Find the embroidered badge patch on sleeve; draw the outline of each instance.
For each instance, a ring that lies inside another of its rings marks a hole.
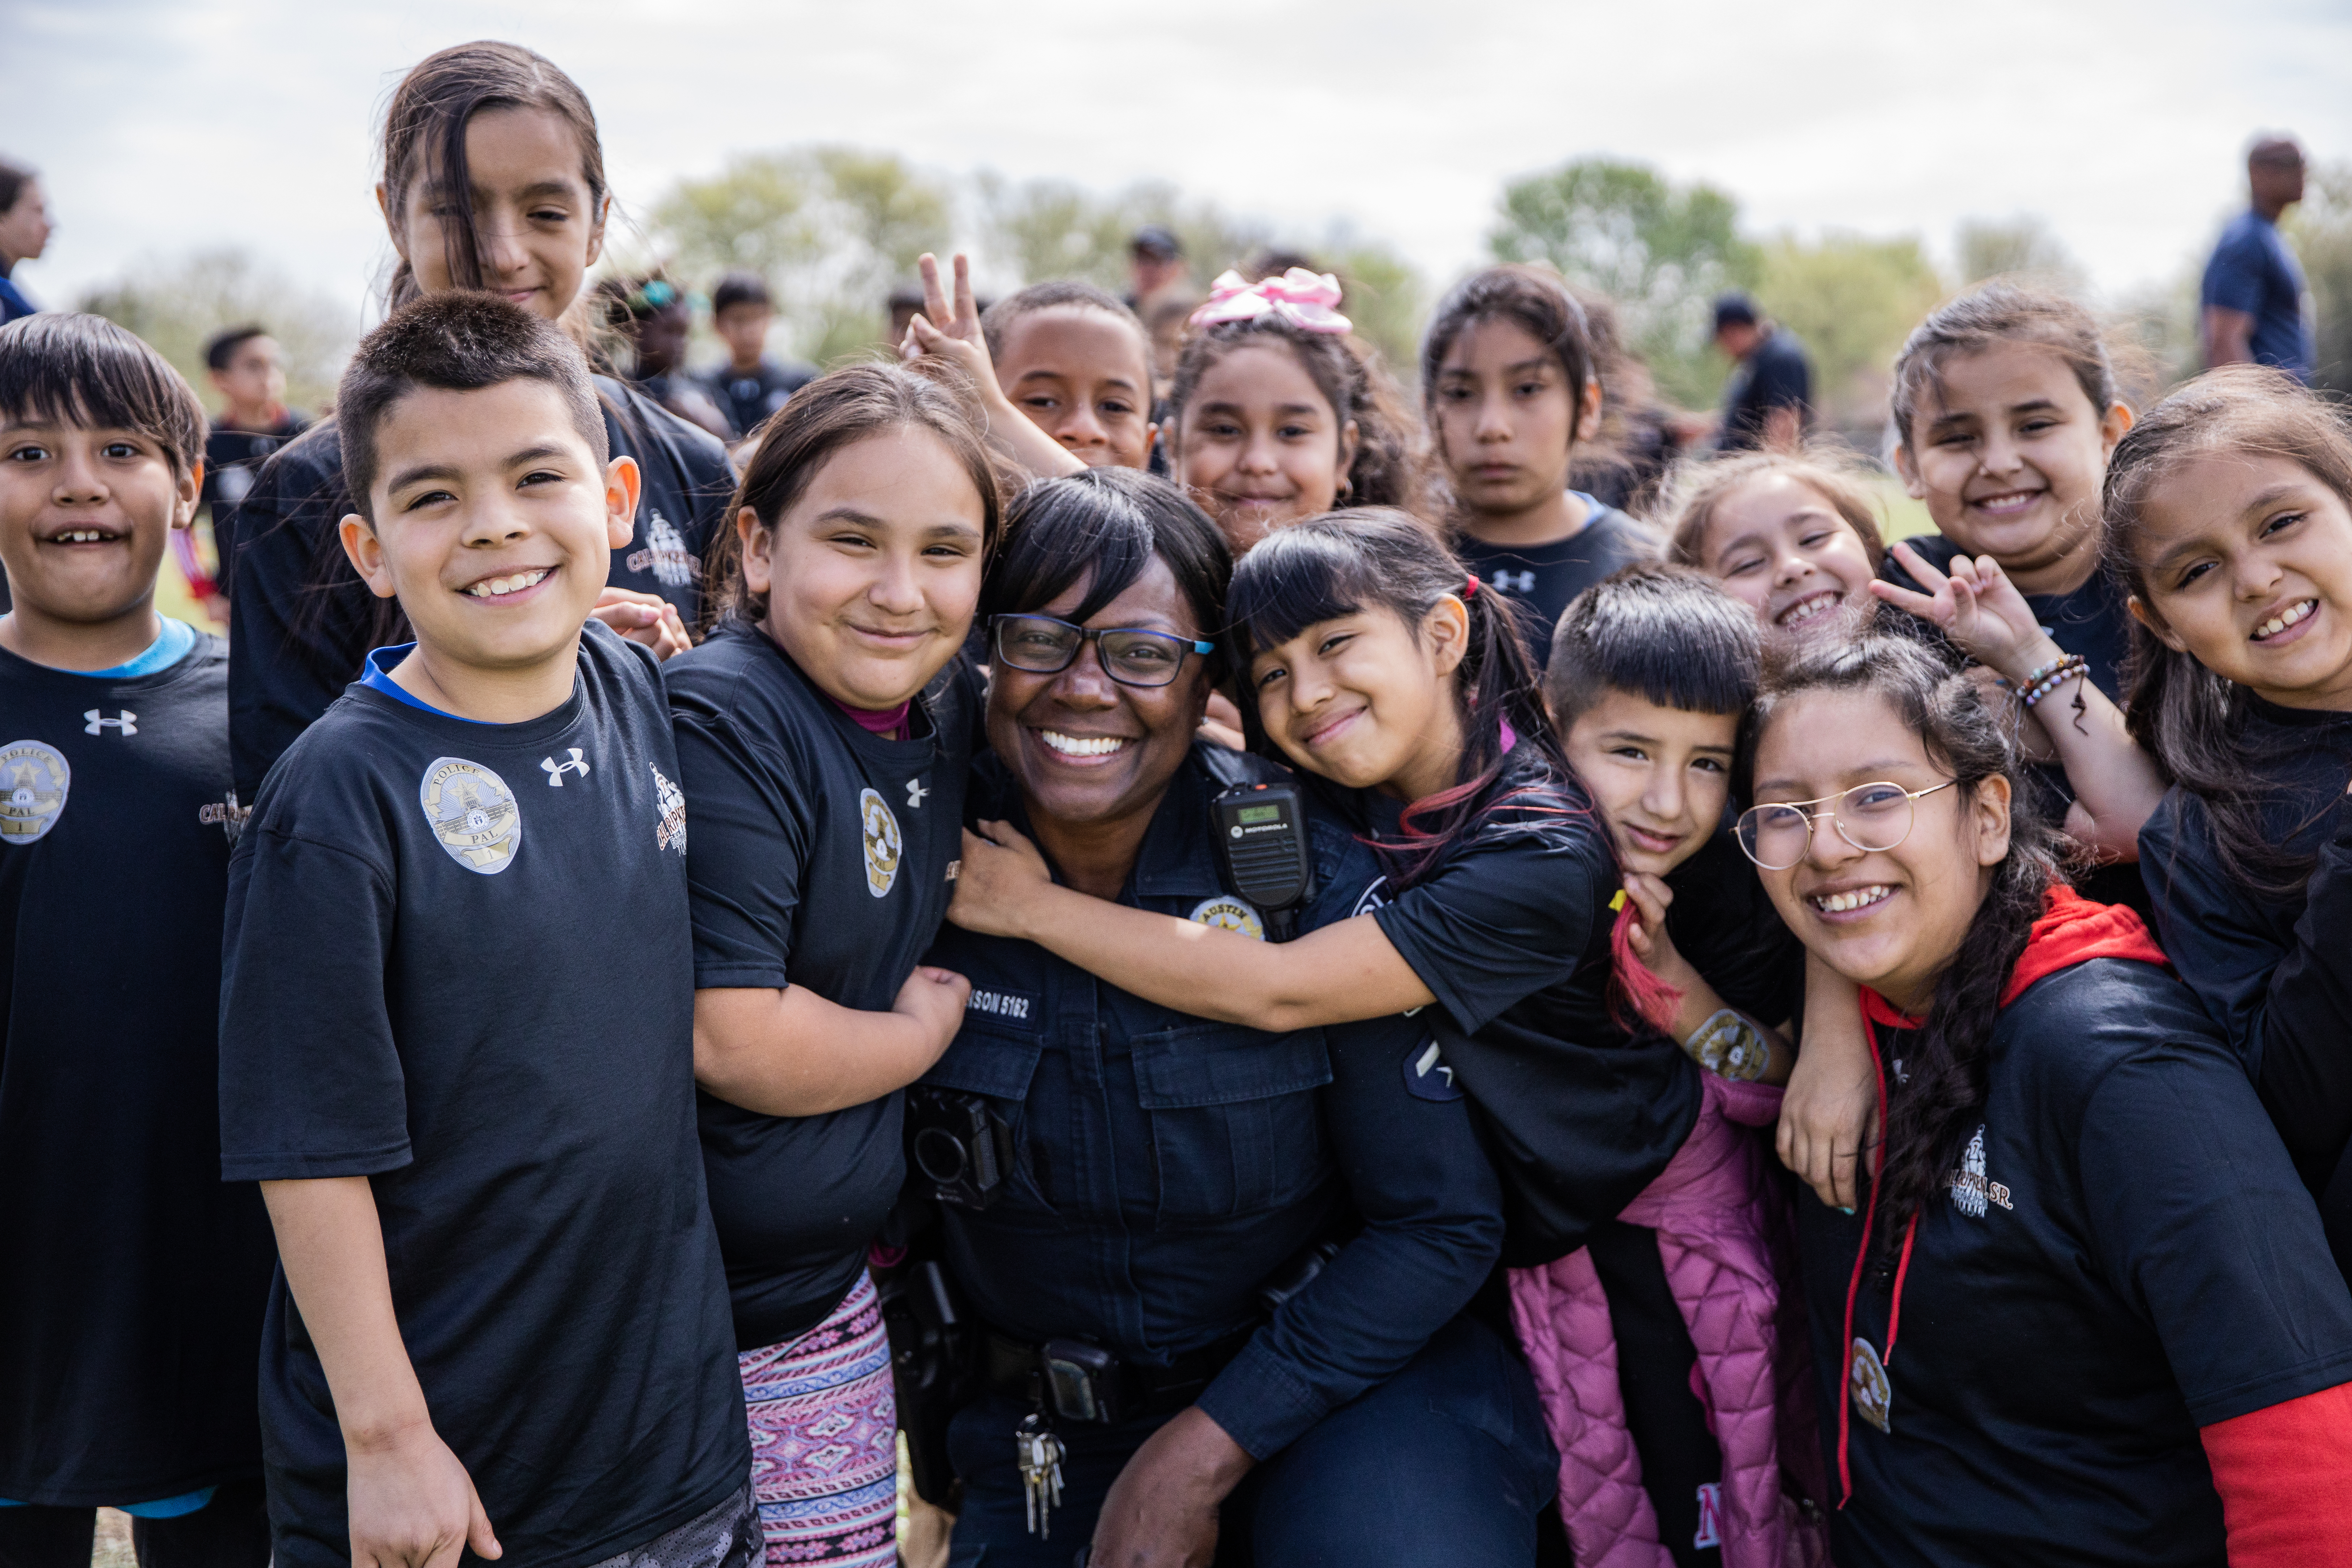
[[[1220,895],[1203,900],[1192,910],[1188,918],[1197,923],[1235,931],[1256,940],[1265,941],[1265,927],[1258,911],[1244,900],[1229,895]]]
[[[869,787],[862,790],[859,798],[860,818],[866,883],[870,894],[877,899],[886,896],[893,887],[902,854],[902,834],[888,806],[877,791]]]
[[[683,856],[687,844],[686,806],[682,792],[656,767],[649,765],[656,786],[660,817],[656,829],[656,843],[659,849],[677,848]]]
[[[511,864],[519,851],[521,826],[519,803],[499,775],[486,766],[465,759],[441,757],[427,767],[420,785],[420,804],[433,833],[450,857],[467,868],[484,875],[497,875]]]
[[[26,846],[44,837],[60,818],[70,790],[70,769],[62,754],[44,743],[28,740],[11,742],[0,748],[0,842],[12,847]]]

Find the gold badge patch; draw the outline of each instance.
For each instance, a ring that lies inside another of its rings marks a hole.
[[[11,742],[0,749],[0,842],[12,847],[26,846],[41,838],[59,820],[70,789],[70,768],[62,754],[44,743],[28,740]]]
[[[521,826],[519,804],[503,780],[494,771],[468,760],[443,756],[426,769],[420,786],[420,802],[433,834],[454,860],[478,873],[493,876],[509,867],[519,851]]]
[[[1857,1336],[1853,1342],[1853,1352],[1848,1379],[1850,1394],[1854,1409],[1864,1420],[1884,1433],[1891,1429],[1891,1382],[1880,1356],[1867,1340]]]
[[[869,894],[878,899],[887,894],[894,884],[902,852],[902,837],[891,811],[877,792],[869,787],[861,791],[859,805],[866,874]]]
[[[1216,928],[1236,931],[1256,940],[1265,941],[1265,929],[1258,912],[1245,901],[1229,895],[1222,895],[1202,900],[1187,917],[1193,921]]]

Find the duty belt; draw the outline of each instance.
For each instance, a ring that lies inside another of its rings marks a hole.
[[[1053,1340],[1038,1345],[1013,1338],[990,1328],[982,1332],[982,1373],[991,1392],[1038,1402],[1066,1421],[1109,1425],[1141,1416],[1170,1414],[1189,1406],[1257,1331],[1253,1324],[1199,1349],[1179,1354],[1165,1367],[1134,1363],[1101,1347],[1073,1340]]]

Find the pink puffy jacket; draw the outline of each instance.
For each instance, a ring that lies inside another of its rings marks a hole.
[[[1698,1354],[1692,1382],[1722,1451],[1723,1468],[1715,1525],[1726,1568],[1825,1568],[1829,1558],[1822,1527],[1783,1491],[1784,1468],[1811,1499],[1826,1491],[1811,1411],[1810,1363],[1783,1205],[1766,1179],[1764,1146],[1748,1130],[1776,1121],[1782,1091],[1702,1072],[1703,1102],[1694,1131],[1657,1179],[1622,1212],[1622,1220],[1655,1230],[1664,1269]],[[1586,1250],[1541,1267],[1510,1271],[1514,1314],[1560,1457],[1559,1506],[1579,1568],[1672,1568],[1625,1422],[1608,1303]]]

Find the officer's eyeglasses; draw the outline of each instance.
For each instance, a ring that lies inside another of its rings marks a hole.
[[[1177,679],[1187,653],[1207,656],[1214,651],[1214,643],[1144,629],[1115,628],[1089,629],[1044,615],[1007,614],[994,616],[991,622],[995,657],[1009,668],[1030,673],[1055,674],[1074,664],[1086,642],[1094,641],[1102,668],[1114,680],[1133,688],[1166,687]]]
[[[1743,853],[1761,869],[1776,871],[1792,868],[1807,856],[1819,818],[1828,816],[1841,837],[1855,848],[1866,851],[1888,851],[1904,842],[1914,825],[1916,799],[1953,786],[1958,781],[1950,780],[1918,791],[1905,791],[1899,784],[1885,782],[1860,784],[1836,795],[1807,802],[1755,805],[1740,815],[1735,833]],[[1825,805],[1830,809],[1818,811],[1805,809]]]

